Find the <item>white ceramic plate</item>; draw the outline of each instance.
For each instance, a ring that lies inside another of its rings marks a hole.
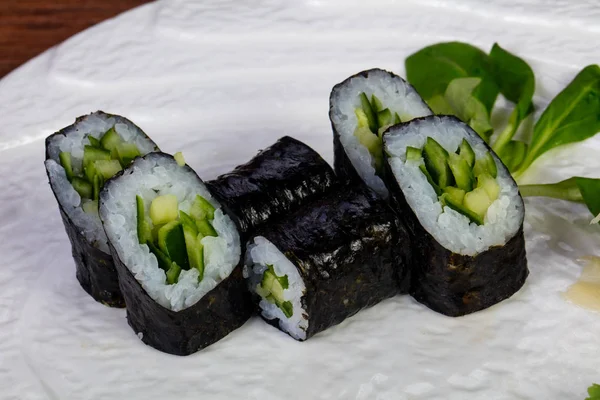
[[[87,297],[76,280],[68,241],[43,170],[44,138],[81,115],[98,109],[127,116],[139,125],[167,152],[183,151],[189,163],[207,180],[246,160],[284,134],[304,140],[332,162],[332,140],[327,116],[330,87],[357,71],[377,66],[403,74],[403,58],[427,44],[456,38],[489,49],[494,41],[528,59],[536,73],[540,105],[560,90],[581,67],[600,60],[600,11],[595,0],[559,1],[494,0],[484,3],[476,0],[374,1],[300,1],[257,0],[253,2],[172,0],[146,5],[92,28],[40,56],[0,81],[0,397],[24,399],[395,399],[584,399],[587,386],[600,379],[600,315],[565,302],[561,294],[581,273],[577,257],[599,253],[600,227],[590,225],[586,208],[552,200],[528,200],[525,226],[530,275],[523,289],[507,301],[482,312],[455,319],[436,314],[406,296],[390,299],[301,344],[255,318],[216,344],[187,358],[167,355],[143,345],[125,321],[125,311],[107,308]],[[545,155],[528,179],[554,181],[573,174],[600,176],[599,142],[598,138]]]

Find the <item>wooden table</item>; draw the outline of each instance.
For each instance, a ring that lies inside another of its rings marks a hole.
[[[112,17],[124,11],[150,1],[148,0],[0,0],[0,78],[33,57],[73,35],[101,21]]]

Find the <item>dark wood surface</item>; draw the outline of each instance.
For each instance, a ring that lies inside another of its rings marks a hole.
[[[95,24],[139,5],[149,2],[148,0],[0,0],[0,78],[28,60],[73,35]]]

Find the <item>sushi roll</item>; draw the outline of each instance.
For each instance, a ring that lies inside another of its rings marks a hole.
[[[307,145],[293,138],[287,136],[280,139],[270,147],[261,151],[247,163],[239,166],[229,173],[220,176],[207,184],[211,192],[236,221],[243,236],[266,222],[291,212],[303,204],[325,193],[336,181],[334,172],[329,165],[320,155]]]
[[[111,307],[124,307],[124,301],[119,288],[117,273],[107,243],[107,239],[98,215],[98,196],[105,181],[130,164],[135,157],[158,150],[156,144],[138,127],[126,118],[98,111],[89,115],[78,118],[75,123],[48,137],[45,142],[46,152],[45,166],[50,185],[58,204],[63,223],[72,247],[72,254],[75,261],[76,277],[85,291],[97,301]]]
[[[143,342],[161,351],[177,355],[189,355],[217,341],[242,325],[250,316],[253,310],[242,274],[240,236],[233,220],[213,196],[199,177],[182,160],[163,153],[152,153],[134,161],[131,166],[107,183],[100,195],[100,215],[119,276],[119,280],[127,308],[127,318],[130,326]]]
[[[339,187],[277,222],[270,224],[251,237],[246,251],[244,273],[250,290],[263,318],[268,322],[299,341],[306,340],[315,334],[341,322],[363,309],[399,293],[408,280],[408,259],[409,255],[408,234],[384,200],[364,185],[359,185],[352,187]]]
[[[468,126],[453,116],[432,116],[412,120],[408,123],[389,128],[383,136],[385,156],[386,179],[395,209],[411,233],[413,246],[413,260],[411,293],[414,298],[437,312],[450,316],[459,316],[487,308],[511,296],[522,287],[528,274],[523,228],[524,204],[516,184],[507,169],[482,139]]]
[[[352,76],[333,87],[330,97],[330,108],[329,112],[334,138],[334,168],[337,175],[344,180],[358,182],[362,181],[383,197],[388,198],[388,190],[382,179],[383,169],[382,134],[389,126],[432,114],[431,110],[411,85],[397,75],[380,69],[371,69]]]

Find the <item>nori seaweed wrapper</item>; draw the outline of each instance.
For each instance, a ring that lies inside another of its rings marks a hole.
[[[286,135],[268,148],[261,151],[247,163],[236,167],[234,170],[206,183],[207,187],[238,225],[243,240],[248,237],[250,232],[265,223],[292,212],[303,204],[320,196],[336,184],[335,174],[330,166],[320,155],[307,145]]]
[[[99,249],[95,243],[90,243],[75,224],[70,219],[59,202],[56,194],[53,190],[67,235],[72,247],[72,255],[75,262],[76,276],[83,289],[98,302],[111,307],[126,307],[119,285],[117,272],[111,255]],[[49,152],[49,145],[56,136],[67,135],[76,129],[77,124],[89,116],[81,116],[76,119],[75,123],[47,137],[45,143],[46,152],[45,154],[46,160],[51,159]],[[92,114],[107,118],[112,117],[119,123],[124,123],[130,126],[136,126],[147,139],[151,140],[143,131],[132,122],[124,117],[98,111]]]
[[[405,197],[390,168],[387,155],[384,150],[385,181],[391,195],[392,206],[405,224],[412,238],[412,260],[410,293],[416,300],[437,312],[454,317],[469,314],[489,307],[510,297],[522,287],[529,273],[527,263],[522,219],[518,231],[503,246],[494,246],[474,256],[457,254],[445,248],[437,242],[435,238],[424,229]],[[450,121],[458,121],[455,117],[437,116]],[[484,143],[488,151],[494,152]]]
[[[381,70],[376,68],[359,72],[349,77],[343,81],[335,85],[332,89],[329,102],[329,115],[331,123],[333,135],[334,163],[334,170],[338,178],[343,181],[349,183],[365,183],[362,179],[347,154],[345,149],[340,140],[340,135],[333,121],[334,106],[337,92],[345,86],[349,85],[351,80],[358,77],[367,78],[373,73],[384,73],[392,79],[399,79],[408,87],[413,89],[417,98],[420,98],[412,86],[402,78],[388,71]],[[423,107],[432,112],[423,100]],[[357,98],[359,93],[356,93]]]
[[[151,298],[124,263],[119,258],[113,246],[109,243],[119,275],[119,284],[127,305],[127,320],[134,332],[138,334],[144,343],[166,353],[183,356],[192,354],[218,341],[234,330],[242,326],[255,311],[242,273],[241,261],[226,279],[220,282],[215,288],[205,295],[196,303],[189,307],[177,312],[168,309],[159,304]]]
[[[307,288],[300,301],[308,316],[307,339],[315,334],[341,322],[363,309],[374,305],[401,292],[409,282],[409,268],[410,246],[407,232],[386,202],[364,185],[339,187],[274,224],[267,226],[255,235],[264,237],[276,246],[296,267]],[[265,321],[279,328],[278,319]]]
[[[120,289],[125,299],[128,323],[144,343],[158,350],[175,355],[185,356],[196,352],[216,342],[244,324],[251,317],[255,310],[242,272],[243,266],[243,257],[227,278],[218,283],[216,287],[206,294],[196,303],[179,311],[174,311],[164,307],[151,298],[119,256],[110,239],[109,246],[118,273]],[[116,180],[122,175],[128,173],[131,167],[118,173],[111,181]],[[151,157],[173,157],[164,153],[151,153]],[[195,174],[197,181],[204,183],[189,166],[182,166]],[[108,190],[103,190],[100,195],[101,205]]]

